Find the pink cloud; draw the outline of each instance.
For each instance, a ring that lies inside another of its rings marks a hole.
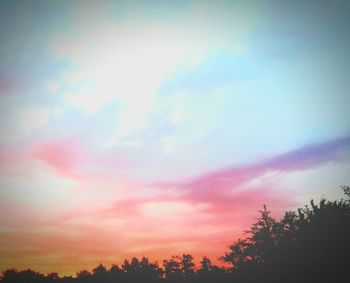
[[[252,223],[257,215],[257,210],[261,208],[263,204],[267,204],[275,216],[279,217],[287,208],[292,208],[297,204],[293,197],[288,193],[281,190],[277,190],[277,184],[274,178],[264,177],[267,173],[274,172],[280,173],[298,170],[306,170],[334,161],[342,161],[344,158],[344,151],[350,149],[350,137],[340,139],[306,146],[248,166],[226,168],[205,174],[191,180],[183,182],[163,184],[157,184],[160,190],[164,189],[169,190],[179,190],[184,192],[177,197],[171,198],[195,205],[199,203],[207,203],[209,207],[199,213],[195,213],[185,219],[181,224],[191,230],[191,227],[197,227],[197,229],[209,230],[222,229],[228,232],[222,227],[232,227],[230,236],[223,235],[223,239],[229,241],[231,236],[237,236]],[[252,180],[261,179],[257,184],[249,184]],[[202,237],[206,237],[205,231]],[[165,222],[159,225],[166,225]]]
[[[193,179],[176,183],[154,184],[152,194],[138,195],[134,193],[144,188],[136,185],[126,187],[121,196],[119,192],[100,203],[76,199],[76,206],[61,210],[55,215],[45,215],[32,222],[33,227],[24,231],[2,232],[1,237],[6,240],[7,249],[3,251],[9,261],[15,262],[19,258],[25,266],[30,267],[31,259],[40,255],[44,261],[46,256],[57,255],[56,261],[47,262],[45,268],[54,270],[56,265],[62,266],[61,273],[73,273],[82,268],[91,268],[100,262],[107,264],[114,262],[121,263],[124,258],[145,255],[157,260],[168,258],[173,254],[190,253],[197,257],[208,255],[214,260],[222,254],[230,243],[243,235],[243,231],[253,223],[258,215],[257,211],[265,203],[277,218],[287,209],[296,205],[292,196],[277,185],[278,177],[265,177],[271,172],[287,173],[291,171],[307,169],[334,161],[343,161],[344,152],[350,148],[350,137],[338,140],[306,146],[250,165],[226,168],[205,174]],[[71,174],[77,172],[82,162],[103,164],[103,155],[86,154],[85,149],[75,142],[63,140],[52,142],[42,143],[34,149],[34,157],[43,161],[63,174]],[[15,214],[9,216],[7,223],[19,219]],[[173,208],[157,213],[158,209],[164,210],[164,206],[173,204]],[[82,183],[88,188],[88,180]],[[6,211],[11,211],[10,207],[5,207]],[[31,251],[25,248],[31,245]],[[75,258],[79,258],[78,267]],[[107,157],[108,163],[112,160]],[[107,193],[103,190],[101,194]]]
[[[343,150],[350,150],[350,137],[347,137],[316,144],[308,145],[260,162],[255,163],[247,166],[235,167],[231,167],[222,169],[202,175],[197,178],[181,184],[175,184],[192,189],[197,189],[196,193],[200,195],[204,194],[206,196],[211,193],[209,188],[221,189],[232,188],[232,186],[240,184],[269,171],[290,171],[305,170],[334,161],[341,161],[344,157]],[[205,193],[204,193],[199,190],[205,190]]]
[[[102,180],[113,183],[117,178],[121,182],[126,182],[125,178],[117,174],[125,165],[129,164],[124,156],[122,159],[118,154],[104,149],[93,148],[87,141],[80,137],[71,137],[63,139],[61,138],[42,140],[44,141],[34,141],[24,159],[30,159],[42,161],[52,169],[56,175],[60,175],[67,178],[76,179],[83,183],[87,183],[93,180]]]
[[[270,159],[260,164],[259,168],[267,170],[290,171],[305,170],[321,165],[325,164],[329,162],[338,162],[344,160],[346,155],[344,152],[350,150],[350,136],[337,139],[320,143],[307,145],[300,148],[275,157]]]
[[[53,141],[46,141],[35,145],[33,151],[33,157],[44,162],[54,168],[58,171],[64,174],[71,174],[75,169],[77,164],[82,161],[84,157],[81,148],[76,141],[68,140],[57,140]]]

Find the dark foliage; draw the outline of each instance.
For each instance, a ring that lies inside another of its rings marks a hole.
[[[7,283],[93,283],[97,282],[114,283],[139,283],[144,282],[155,283],[159,282],[182,283],[218,283],[222,282],[251,283],[260,282],[273,283],[281,282],[285,283],[300,282],[332,282],[337,283],[350,282],[349,264],[350,248],[350,186],[341,186],[347,199],[338,201],[330,201],[323,199],[316,205],[313,200],[306,206],[295,211],[286,212],[283,218],[279,221],[272,218],[266,206],[260,212],[260,216],[247,232],[247,238],[238,240],[229,247],[229,251],[220,259],[231,264],[233,268],[221,268],[212,264],[209,258],[203,257],[199,267],[195,268],[192,255],[173,256],[170,260],[163,260],[162,268],[157,262],[151,262],[145,257],[138,259],[125,260],[122,266],[114,265],[108,270],[101,264],[90,272],[86,270],[78,272],[76,278],[70,277],[61,277],[56,273],[50,273],[46,275],[30,270],[17,271],[16,269],[8,269],[3,272],[0,282]]]
[[[350,200],[330,201],[323,199],[316,205],[313,200],[307,205],[296,212],[290,211],[285,213],[284,217],[279,221],[274,220],[265,206],[260,212],[260,216],[247,232],[249,236],[244,240],[239,240],[229,247],[230,251],[223,256],[221,259],[232,264],[235,276],[236,282],[350,282],[349,266],[350,246]],[[350,186],[342,186],[345,196],[350,197]]]

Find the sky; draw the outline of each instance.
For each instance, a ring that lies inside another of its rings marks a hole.
[[[30,268],[43,272],[55,271],[63,275],[73,275],[81,269],[90,269],[101,263],[107,266],[135,256],[147,256],[152,260],[160,260],[190,252],[197,261],[206,254],[214,261],[254,222],[264,203],[277,219],[287,210],[295,209],[320,198],[339,199],[343,196],[339,187],[350,183],[350,72],[350,25],[348,1],[36,1],[1,1],[0,7],[0,270],[15,266],[19,269]]]

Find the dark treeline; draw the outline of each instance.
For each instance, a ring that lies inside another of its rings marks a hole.
[[[57,273],[51,273],[46,275],[30,270],[18,271],[14,269],[5,270],[2,274],[1,282],[41,283],[93,283],[97,282],[116,283],[162,282],[177,283],[206,283],[235,282],[240,283],[267,282],[285,283],[298,282],[331,282],[335,283],[350,282],[350,186],[342,186],[346,198],[339,201],[331,201],[323,199],[317,204],[312,201],[307,205],[295,211],[287,211],[282,219],[278,221],[270,216],[270,212],[264,205],[256,222],[246,232],[248,237],[236,241],[220,259],[225,262],[231,264],[231,268],[224,268],[213,265],[208,257],[204,257],[196,268],[192,256],[188,254],[173,257],[160,263],[151,262],[145,257],[138,259],[125,260],[122,266],[113,265],[108,270],[101,264],[91,271],[83,270],[77,273],[77,277],[59,277]]]

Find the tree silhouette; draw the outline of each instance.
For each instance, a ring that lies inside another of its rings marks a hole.
[[[52,273],[47,274],[47,278],[54,280],[56,280],[60,279],[58,273],[54,272],[50,272]]]
[[[182,274],[184,281],[189,282],[193,281],[194,273],[194,268],[195,264],[193,262],[193,257],[189,254],[183,254],[182,258],[181,263]]]
[[[77,278],[83,278],[88,277],[92,275],[89,271],[85,270],[80,270],[82,271],[77,272]]]
[[[107,273],[107,269],[101,264],[100,264],[92,270],[92,274],[96,276],[102,276],[106,274]]]
[[[182,279],[181,262],[181,258],[178,256],[171,256],[173,257],[169,260],[164,260],[163,263],[164,270],[166,277],[167,278],[169,282],[177,282],[181,280]]]
[[[350,186],[343,185],[341,186],[340,186],[344,193],[348,198],[349,199],[344,201],[349,203],[350,201]]]
[[[0,283],[100,283],[163,283],[255,283],[259,282],[274,283],[281,282],[285,283],[306,282],[326,283],[331,282],[339,283],[350,282],[349,272],[350,238],[350,186],[341,186],[347,199],[338,201],[330,201],[322,198],[317,204],[313,201],[296,211],[287,211],[280,220],[273,219],[270,212],[265,205],[259,212],[259,216],[246,232],[248,236],[244,239],[239,239],[229,246],[229,250],[219,259],[231,264],[231,268],[224,268],[213,265],[208,257],[203,257],[197,270],[196,270],[192,255],[173,256],[168,260],[163,260],[163,269],[155,262],[150,262],[146,256],[139,259],[135,257],[130,260],[125,260],[121,268],[117,265],[112,265],[109,270],[101,264],[89,271],[81,270],[76,274],[76,278],[70,277],[59,277],[57,273],[52,272],[46,275],[28,269],[20,271],[12,268],[2,272]]]
[[[134,257],[130,260],[132,261],[125,260],[123,265],[122,267],[125,273],[125,274],[124,278],[129,282],[157,282],[162,277],[163,273],[162,269],[159,267],[157,262],[151,263],[147,257],[142,257],[141,261]]]
[[[335,275],[346,282],[347,276],[347,259],[350,254],[350,200],[332,201],[321,199],[317,205],[312,199],[310,205],[300,209],[296,212],[286,212],[283,218],[279,221],[274,220],[265,206],[260,212],[260,216],[247,232],[249,236],[243,240],[239,240],[230,246],[230,251],[223,256],[223,260],[232,264],[236,279],[244,279],[248,282],[259,280],[263,282],[334,282]],[[343,187],[344,192],[348,197],[349,187]]]
[[[1,282],[22,282],[29,283],[42,282],[45,280],[45,276],[42,274],[38,272],[36,272],[30,269],[27,269],[19,272],[15,269],[8,269],[3,272],[3,274]]]
[[[2,280],[2,282],[16,282],[16,280],[18,276],[18,271],[16,269],[12,268],[10,269],[6,269],[8,270],[3,271]]]
[[[202,267],[198,270],[201,272],[206,273],[211,271],[213,266],[212,267],[212,263],[211,260],[207,257],[204,256],[200,262],[201,266]]]
[[[123,270],[116,264],[112,264],[112,265],[108,271],[112,278],[120,278],[122,275],[123,274]]]

